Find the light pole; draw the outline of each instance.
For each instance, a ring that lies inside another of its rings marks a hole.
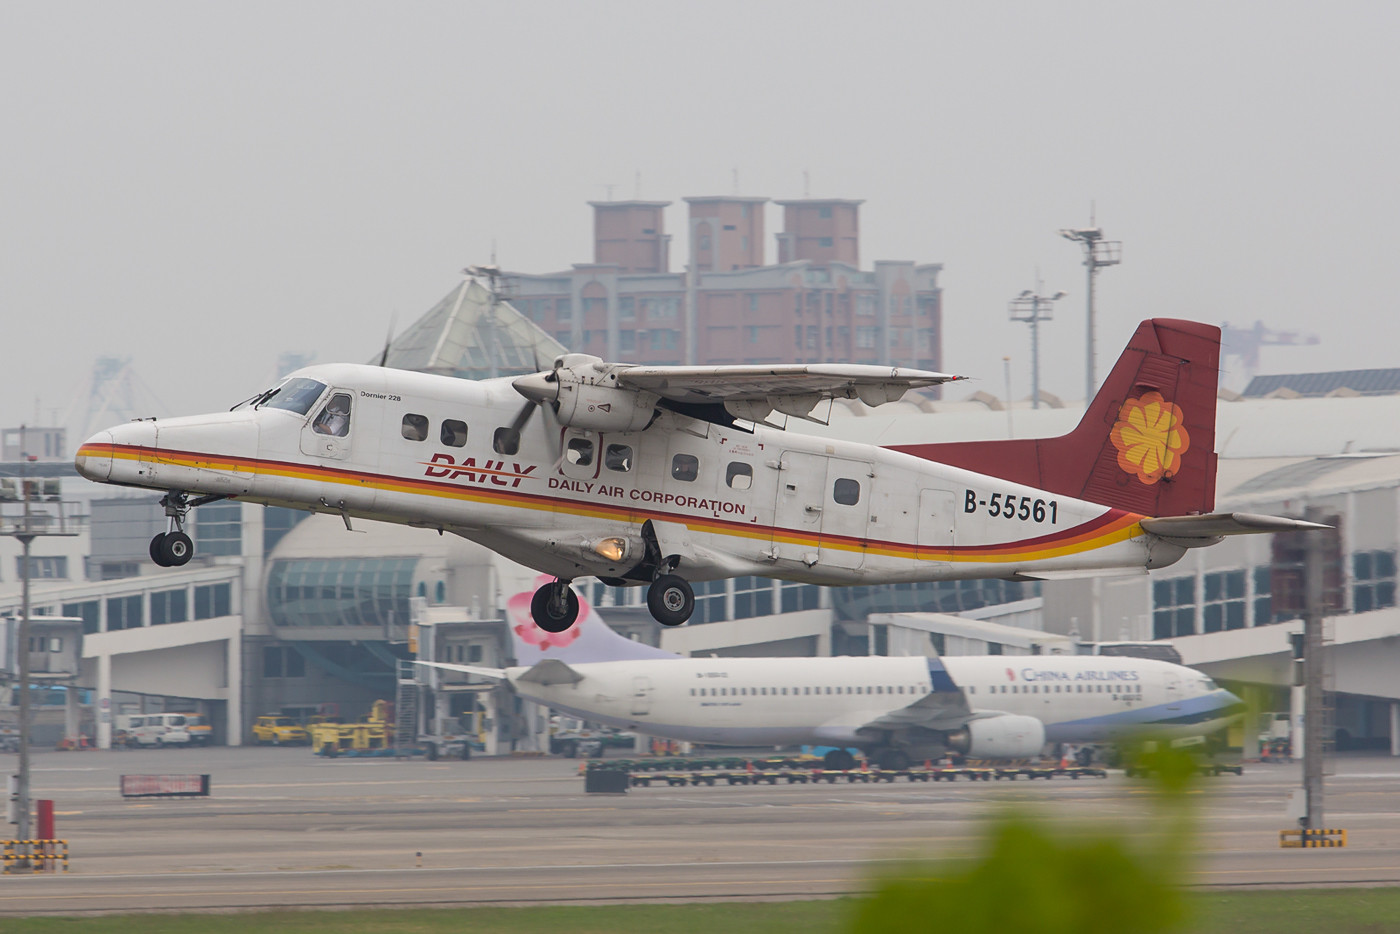
[[[1074,229],[1062,229],[1058,232],[1062,237],[1082,244],[1084,252],[1084,264],[1087,270],[1086,318],[1086,386],[1085,405],[1093,397],[1096,385],[1095,372],[1095,280],[1099,269],[1105,266],[1116,265],[1121,261],[1121,241],[1104,241],[1102,228],[1097,227]]]
[[[1066,296],[1068,292],[1058,291],[1051,296],[1038,295],[1039,283],[1036,292],[1024,290],[1008,304],[1008,312],[1011,320],[1029,323],[1031,338],[1032,379],[1032,407],[1038,410],[1039,404],[1038,338],[1038,322],[1051,320],[1053,316],[1053,303]]]
[[[19,747],[17,777],[17,826],[18,840],[31,840],[30,797],[30,761],[29,756],[31,705],[30,687],[31,577],[31,546],[34,538],[44,536],[72,536],[79,533],[66,520],[62,501],[57,496],[49,497],[36,511],[34,501],[35,487],[40,481],[30,479],[30,464],[39,459],[27,453],[27,431],[24,425],[20,426],[21,467],[20,473],[21,511],[18,515],[0,513],[0,535],[15,537],[22,545],[21,570],[22,589],[21,612],[16,641],[17,666],[16,673],[19,691]]]

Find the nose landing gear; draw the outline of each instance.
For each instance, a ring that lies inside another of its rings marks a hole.
[[[192,539],[184,530],[185,519],[190,509],[215,501],[227,499],[227,495],[213,494],[199,497],[192,501],[184,491],[171,491],[160,501],[167,517],[168,530],[153,537],[149,547],[149,553],[154,563],[162,567],[180,567],[188,563],[194,552]]]

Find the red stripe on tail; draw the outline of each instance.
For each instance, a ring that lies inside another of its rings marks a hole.
[[[1075,429],[1064,436],[1042,439],[938,443],[896,446],[891,449],[1056,493],[1145,515],[1162,516],[1209,513],[1214,509],[1216,468],[1214,445],[1219,359],[1220,329],[1210,325],[1177,319],[1152,319],[1142,322]]]

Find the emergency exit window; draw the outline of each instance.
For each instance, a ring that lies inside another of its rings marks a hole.
[[[742,462],[731,462],[726,469],[726,484],[731,488],[739,490],[749,490],[752,485],[753,470],[750,464]]]

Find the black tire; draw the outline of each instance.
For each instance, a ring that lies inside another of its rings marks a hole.
[[[881,769],[892,771],[901,771],[907,769],[911,763],[909,757],[903,750],[896,748],[887,748],[879,751],[875,757],[878,765]]]
[[[565,582],[557,581],[541,586],[535,593],[531,601],[531,615],[537,626],[547,632],[560,633],[569,629],[577,619],[580,607],[578,597]],[[556,616],[554,605],[555,588],[563,588],[565,599],[564,613]]]
[[[153,562],[159,566],[164,567],[169,566],[164,556],[163,545],[167,533],[159,533],[151,539],[149,547],[149,554]]]
[[[647,597],[648,607],[653,617],[661,624],[667,626],[678,626],[686,622],[693,613],[695,602],[693,590],[686,580],[677,575],[667,574],[656,579],[649,587]]]
[[[835,771],[847,771],[855,767],[855,759],[847,749],[835,749],[827,752],[823,758],[824,768]]]
[[[159,562],[168,567],[179,567],[188,563],[192,556],[194,550],[192,540],[186,533],[179,531],[174,531],[163,536],[159,549],[164,562]]]

